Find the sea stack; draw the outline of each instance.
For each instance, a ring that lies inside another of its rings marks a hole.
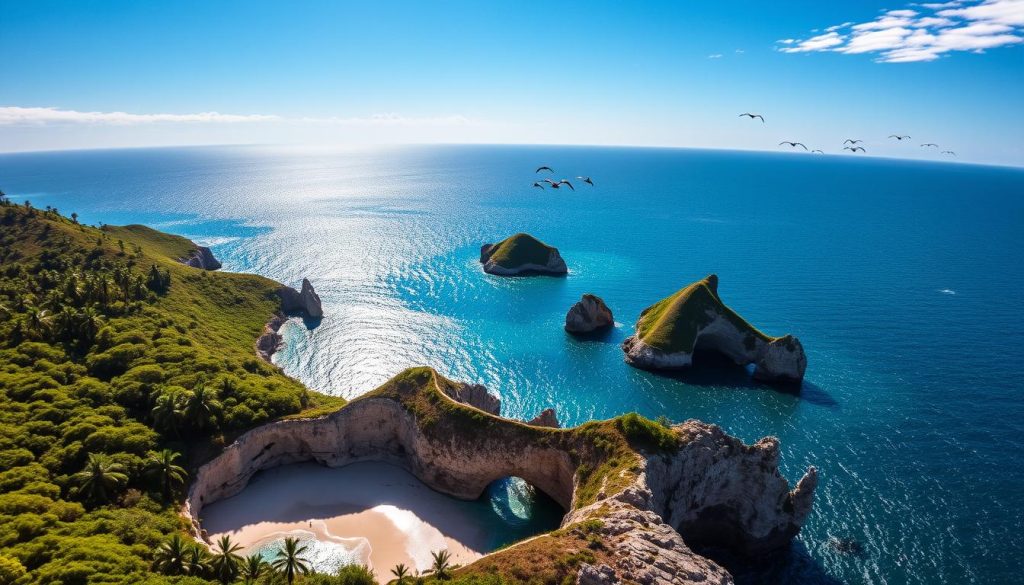
[[[599,296],[587,293],[582,296],[581,300],[574,304],[567,313],[564,327],[567,332],[577,334],[585,334],[608,328],[614,324],[613,316],[611,311]]]
[[[718,277],[711,275],[686,287],[644,310],[636,326],[636,333],[624,341],[625,361],[636,367],[655,370],[690,367],[695,350],[711,350],[723,354],[739,365],[755,364],[754,377],[761,380],[798,382],[802,380],[806,369],[806,358],[801,342],[793,336],[771,337],[752,326],[723,303],[718,294]]]
[[[278,291],[281,301],[281,309],[285,314],[302,313],[308,318],[317,319],[323,317],[322,305],[320,299],[312,285],[308,279],[304,278],[302,282],[301,291],[297,291],[290,287],[281,287]]]
[[[190,255],[179,259],[179,261],[189,266],[205,270],[217,270],[221,268],[222,264],[212,253],[208,247],[200,246],[196,246]]]
[[[480,261],[483,265],[484,271],[490,274],[502,276],[533,275],[539,274],[554,275],[566,275],[567,267],[558,250],[525,233],[518,233],[496,243],[482,245],[481,250]]]

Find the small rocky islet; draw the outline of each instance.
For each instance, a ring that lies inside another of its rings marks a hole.
[[[565,275],[569,271],[558,250],[525,233],[517,233],[497,243],[484,244],[480,251],[480,261],[486,273],[500,276]]]
[[[791,335],[772,337],[758,330],[724,304],[718,294],[718,276],[711,275],[689,285],[645,309],[637,322],[635,334],[626,339],[622,345],[627,363],[639,368],[655,370],[670,370],[691,367],[695,351],[713,351],[723,354],[739,365],[755,365],[754,378],[765,381],[798,382],[803,379],[807,364],[806,356],[799,340]]]

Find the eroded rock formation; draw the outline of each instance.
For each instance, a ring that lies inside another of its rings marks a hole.
[[[310,318],[317,319],[323,317],[322,305],[320,299],[312,285],[308,279],[304,278],[301,287],[301,292],[290,287],[284,286],[279,289],[278,293],[281,299],[281,310],[288,314],[300,313]]]
[[[614,319],[611,311],[600,297],[592,294],[584,294],[581,299],[570,308],[565,319],[565,330],[570,333],[583,334],[590,333],[610,327],[614,324]]]
[[[799,381],[803,379],[807,363],[806,356],[799,340],[793,336],[771,337],[753,327],[723,303],[718,294],[718,278],[713,274],[648,307],[642,312],[634,335],[626,339],[622,344],[627,364],[646,369],[677,369],[691,366],[695,351],[713,351],[723,354],[739,365],[755,364],[754,377],[762,380]]]
[[[622,465],[598,475],[590,472],[604,467],[613,443],[623,444],[613,420],[574,429],[547,429],[504,419],[458,404],[451,396],[487,404],[478,386],[454,383],[423,367],[401,373],[382,387],[324,417],[278,421],[251,430],[196,472],[183,511],[200,539],[203,535],[198,519],[204,506],[239,492],[258,470],[309,460],[336,467],[359,461],[386,461],[405,468],[433,489],[459,498],[476,499],[493,480],[516,475],[545,492],[567,509],[563,528],[590,521],[602,545],[601,562],[580,567],[578,577],[580,583],[732,583],[727,570],[692,551],[685,541],[718,543],[741,553],[760,554],[784,546],[803,524],[811,507],[817,475],[812,467],[792,492],[778,470],[778,442],[770,438],[748,446],[712,425],[690,420],[673,428],[679,448],[651,453],[632,447],[616,455]],[[515,545],[479,561],[515,556]]]
[[[200,246],[196,246],[190,255],[179,259],[179,261],[189,266],[205,270],[219,270],[222,266],[221,262],[215,258],[211,251],[208,247]]]
[[[272,363],[271,357],[283,346],[283,339],[279,332],[280,328],[287,320],[285,316],[281,314],[275,314],[267,323],[264,327],[262,334],[257,339],[255,345],[256,355],[268,363]]]
[[[526,422],[528,425],[552,428],[561,428],[555,410],[552,408],[545,409],[532,419]]]

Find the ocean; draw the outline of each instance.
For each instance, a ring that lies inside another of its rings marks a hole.
[[[353,398],[409,366],[428,365],[455,379],[482,383],[501,396],[506,417],[531,417],[548,406],[568,425],[629,412],[714,422],[749,443],[771,434],[782,440],[782,472],[793,483],[810,464],[822,472],[814,512],[787,555],[740,576],[743,582],[850,583],[1013,582],[1019,580],[1024,524],[1024,170],[1008,168],[839,156],[674,149],[496,146],[413,146],[340,151],[233,147],[0,154],[0,187],[15,200],[77,213],[84,223],[143,223],[209,244],[228,270],[257,273],[294,286],[308,276],[324,302],[325,319],[312,330],[296,319],[282,329],[288,346],[274,357],[283,369],[316,390]],[[710,273],[718,274],[721,299],[769,335],[795,334],[808,352],[807,379],[795,392],[753,382],[746,370],[711,363],[672,377],[629,368],[619,347],[644,307]],[[485,275],[478,264],[479,247],[522,230],[558,247],[571,270],[567,278],[503,278]],[[576,340],[561,330],[566,310],[586,291],[602,296],[614,313],[617,327],[603,339]],[[531,187],[537,166],[549,165],[577,189],[543,190]],[[842,552],[833,539],[859,543]],[[591,175],[594,188],[575,180],[576,175]]]

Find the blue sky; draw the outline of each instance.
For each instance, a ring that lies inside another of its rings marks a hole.
[[[388,2],[112,2],[0,1],[0,151],[123,146],[244,143],[321,145],[394,142],[455,142],[655,145],[775,150],[780,140],[797,140],[830,153],[841,152],[843,138],[864,138],[872,156],[939,157],[917,145],[931,141],[957,153],[956,160],[1024,165],[1024,117],[1024,0],[978,0],[917,4],[890,1],[666,2]],[[745,111],[763,113],[768,124],[736,117]],[[886,139],[892,133],[912,135],[912,146]]]

